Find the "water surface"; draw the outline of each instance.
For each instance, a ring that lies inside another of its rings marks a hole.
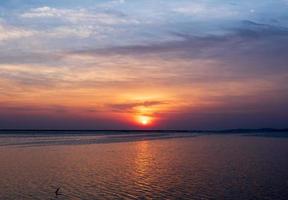
[[[57,135],[0,135],[0,199],[10,200],[15,199],[55,199],[54,191],[60,186],[63,194],[56,199],[88,200],[99,199],[216,199],[288,199],[288,138],[260,137],[249,137],[238,135],[208,135],[200,136],[196,134],[182,133],[163,133],[107,135],[103,134],[70,135],[59,134]]]

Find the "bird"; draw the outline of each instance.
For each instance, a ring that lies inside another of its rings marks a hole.
[[[58,187],[55,192],[56,197],[59,195],[61,195],[61,193],[59,193],[61,187]]]

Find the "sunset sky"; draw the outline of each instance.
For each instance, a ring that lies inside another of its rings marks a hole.
[[[287,126],[288,110],[288,0],[244,0],[238,1],[224,0],[68,0],[0,0],[0,128],[88,129],[204,129],[282,127]]]

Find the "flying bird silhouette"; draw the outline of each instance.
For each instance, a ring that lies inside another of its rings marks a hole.
[[[61,193],[59,193],[61,187],[58,187],[55,192],[56,197],[59,195],[61,195]]]

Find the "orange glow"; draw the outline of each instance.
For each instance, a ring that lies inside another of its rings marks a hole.
[[[141,115],[142,116],[138,116],[137,119],[138,123],[139,123],[144,126],[146,126],[152,123],[152,117],[151,116],[147,116]]]

